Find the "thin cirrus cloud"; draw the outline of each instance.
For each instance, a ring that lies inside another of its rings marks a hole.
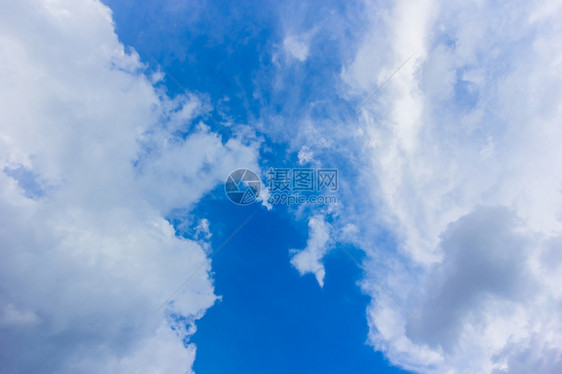
[[[235,166],[257,167],[244,150],[231,141],[225,143],[204,124],[192,123],[198,112],[190,100],[181,97],[171,100],[158,85],[158,76],[148,77],[135,51],[127,52],[116,36],[110,10],[98,1],[1,1],[0,43],[3,59],[0,90],[0,256],[0,366],[7,372],[75,372],[153,373],[190,371],[195,355],[195,346],[186,340],[195,330],[195,323],[216,300],[208,264],[190,280],[190,288],[178,293],[165,308],[151,318],[146,318],[183,281],[183,277],[206,260],[205,243],[178,237],[164,216],[171,208],[190,208]],[[190,128],[190,135],[181,137],[175,134],[182,126]],[[255,145],[246,143],[246,148],[254,151]],[[181,161],[190,159],[189,168]]]

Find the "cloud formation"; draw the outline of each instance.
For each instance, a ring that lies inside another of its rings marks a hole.
[[[315,275],[317,281],[322,288],[324,283],[325,269],[322,260],[325,254],[328,252],[329,248],[328,242],[330,238],[326,230],[329,230],[330,226],[325,221],[323,216],[316,216],[309,219],[309,235],[306,247],[302,250],[291,249],[293,256],[291,260],[292,265],[298,270],[301,275],[311,273]]]
[[[110,10],[98,1],[0,1],[0,49],[3,61],[0,79],[0,276],[0,367],[14,373],[50,372],[65,373],[153,373],[190,372],[196,348],[188,339],[195,330],[195,322],[215,301],[209,266],[205,266],[171,302],[151,318],[146,319],[207,256],[199,242],[177,237],[172,226],[163,217],[173,208],[190,208],[236,166],[257,167],[247,154],[232,141],[225,142],[203,124],[192,123],[198,109],[186,97],[169,98],[158,85],[158,77],[146,77],[144,66],[135,52],[126,50],[115,34]]]
[[[351,91],[365,96],[412,53],[415,59],[395,76],[379,98],[365,107],[355,133],[368,139],[361,147],[369,150],[371,163],[361,177],[372,182],[371,199],[376,215],[367,225],[386,228],[397,241],[397,253],[382,256],[378,245],[364,246],[369,257],[367,265],[416,318],[412,321],[367,278],[362,287],[374,297],[368,311],[371,344],[384,352],[394,364],[422,373],[489,373],[558,372],[562,361],[561,320],[555,311],[562,305],[562,295],[554,285],[559,284],[561,216],[562,158],[558,139],[562,139],[562,95],[557,87],[561,86],[561,8],[558,1],[497,3],[485,2],[419,2],[401,1],[382,10],[379,3],[371,5],[371,31],[358,50],[355,59],[343,69],[342,76]]]

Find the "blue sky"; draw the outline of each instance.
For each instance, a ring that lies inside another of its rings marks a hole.
[[[290,264],[288,249],[303,247],[306,243],[307,225],[292,223],[287,212],[269,212],[257,207],[260,211],[239,234],[228,243],[212,261],[216,290],[223,298],[198,323],[198,330],[192,339],[198,346],[198,355],[194,365],[195,372],[245,372],[296,373],[353,371],[359,373],[381,372],[398,373],[404,372],[391,367],[383,356],[365,345],[367,334],[366,318],[364,313],[368,298],[362,294],[356,284],[361,276],[360,270],[342,253],[335,252],[326,259],[328,274],[324,288],[320,288],[312,275],[301,277]],[[207,203],[203,200],[201,211],[222,213],[231,218],[220,227],[221,234],[212,243],[219,245],[232,230],[250,214],[248,207],[225,207],[226,200]]]
[[[355,284],[361,277],[361,270],[342,253],[334,253],[325,260],[329,275],[323,288],[319,288],[312,276],[302,277],[291,267],[289,249],[305,247],[308,229],[305,222],[294,223],[290,213],[281,207],[269,212],[264,207],[212,262],[216,291],[222,298],[198,324],[197,332],[191,340],[199,347],[193,370],[203,373],[288,373],[350,372],[359,373],[403,373],[366,344],[368,331],[365,312],[369,300]],[[165,81],[166,88],[172,93],[181,93],[184,86],[196,92],[206,92],[213,106],[226,96],[230,99],[221,105],[216,117],[227,116],[234,121],[243,123],[259,117],[265,112],[279,114],[289,121],[322,95],[328,107],[341,101],[330,86],[341,70],[341,62],[333,58],[334,54],[324,53],[294,71],[283,72],[287,80],[279,90],[272,88],[277,72],[271,61],[276,47],[283,39],[277,19],[265,10],[276,4],[236,3],[207,4],[196,21],[190,22],[191,5],[173,12],[160,4],[149,10],[131,3],[108,2],[114,13],[118,35],[125,45],[133,47],[145,61],[155,60],[163,70],[181,83]],[[209,218],[222,235],[213,236],[212,247],[218,246],[251,214],[248,207],[230,207],[220,186],[208,203],[204,198],[193,214]],[[266,146],[276,150],[262,158],[264,164],[273,167],[298,167],[296,155],[268,136]],[[329,7],[337,8],[345,5],[322,2],[310,5],[310,12]],[[328,50],[338,48],[328,40],[318,47]],[[253,100],[252,96],[257,90],[260,100]],[[291,125],[286,124],[287,132],[294,131]]]
[[[198,324],[197,332],[192,339],[199,349],[194,371],[204,373],[252,373],[371,372],[398,373],[402,371],[390,365],[387,359],[366,344],[368,331],[365,312],[369,300],[355,284],[361,279],[361,270],[342,253],[334,253],[325,260],[329,272],[324,288],[319,288],[312,276],[301,277],[290,264],[289,248],[305,247],[308,229],[305,222],[294,223],[290,213],[281,206],[269,212],[262,207],[260,212],[225,248],[212,262],[216,291],[222,298]],[[330,86],[336,81],[341,65],[335,53],[321,53],[305,65],[283,73],[284,84],[278,90],[273,87],[278,73],[272,62],[273,55],[284,37],[280,31],[280,20],[266,10],[283,6],[273,3],[208,3],[201,10],[199,5],[186,3],[182,6],[156,4],[140,7],[131,2],[106,2],[113,10],[117,33],[122,42],[138,51],[142,59],[160,67],[179,82],[165,80],[166,89],[173,94],[181,94],[184,88],[207,94],[213,107],[223,99],[228,98],[214,114],[218,118],[225,116],[236,122],[246,123],[272,111],[290,121],[312,102],[322,99],[332,112],[339,103],[348,112],[353,103],[343,103]],[[212,239],[212,246],[217,247],[250,215],[249,208],[230,207],[221,187],[199,203],[194,215],[208,217],[221,233]],[[266,147],[272,147],[274,151],[262,156],[263,164],[273,167],[294,167],[299,165],[295,154],[266,133]],[[312,13],[345,8],[341,3],[315,2],[304,7],[303,21],[310,18]],[[317,48],[337,52],[338,45],[331,40],[322,40]],[[286,124],[287,134],[295,129]],[[260,100],[251,99],[257,91]]]
[[[558,286],[562,280],[562,176],[561,7],[559,0],[498,2],[484,1],[209,1],[57,0],[40,2],[0,0],[0,279],[0,373],[491,373],[558,373],[562,371],[562,292]],[[302,196],[335,197],[328,203],[276,204],[268,178],[271,168],[337,169],[338,189],[307,192]],[[236,169],[253,169],[263,182],[258,200],[244,207],[232,203],[225,192],[225,180]]]

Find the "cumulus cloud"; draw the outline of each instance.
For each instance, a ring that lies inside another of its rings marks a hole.
[[[208,265],[156,315],[146,319],[207,256],[199,242],[177,237],[172,226],[164,218],[172,207],[190,208],[229,173],[234,165],[257,169],[254,161],[232,141],[225,142],[203,124],[191,124],[197,106],[185,98],[170,99],[152,84],[159,82],[143,75],[144,66],[135,51],[126,51],[115,34],[110,10],[97,1],[24,1],[0,1],[0,52],[3,62],[0,76],[0,249],[0,367],[12,373],[50,372],[65,373],[153,373],[190,372],[196,349],[187,339],[195,330],[195,322],[216,300]],[[190,134],[183,137],[175,135],[181,127]],[[208,223],[201,226],[202,233],[209,227]]]
[[[320,286],[323,288],[325,272],[324,266],[322,263],[322,259],[329,249],[328,242],[330,238],[326,230],[329,230],[329,226],[325,221],[323,216],[313,216],[309,221],[309,235],[305,249],[301,250],[292,249],[291,252],[294,254],[291,260],[292,265],[298,270],[301,275],[309,273],[314,274]]]
[[[383,282],[415,317],[413,321],[366,278],[362,287],[374,297],[368,311],[371,344],[385,352],[393,363],[418,372],[485,373],[558,372],[562,361],[561,320],[555,311],[562,304],[562,294],[553,286],[561,281],[554,269],[560,269],[560,244],[562,197],[562,154],[558,143],[562,136],[561,51],[560,5],[551,1],[525,3],[401,1],[382,9],[378,3],[372,6],[371,32],[358,50],[355,59],[342,70],[342,77],[352,92],[366,95],[413,52],[415,58],[395,76],[378,99],[364,109],[357,132],[368,139],[361,147],[370,151],[370,167],[362,172],[362,178],[372,181],[371,200],[376,213],[369,222],[359,224],[385,227],[397,240],[397,253],[382,257],[377,246],[366,247],[368,268],[383,278]]]

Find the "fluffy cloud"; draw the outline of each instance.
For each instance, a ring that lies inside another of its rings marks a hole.
[[[308,273],[314,274],[320,286],[323,287],[325,272],[324,266],[322,263],[322,259],[329,249],[328,242],[330,238],[327,231],[331,228],[325,221],[323,216],[316,216],[309,219],[309,239],[308,237],[306,248],[302,250],[293,249],[290,251],[294,254],[291,260],[292,265],[298,270],[301,275]]]
[[[362,286],[374,297],[368,311],[371,344],[385,352],[393,363],[418,372],[485,373],[559,372],[562,359],[562,342],[559,337],[562,322],[556,312],[562,303],[562,295],[555,285],[560,283],[560,244],[562,197],[562,156],[558,140],[562,138],[561,48],[560,3],[550,1],[501,3],[475,2],[419,2],[401,1],[385,9],[372,5],[372,29],[354,59],[341,74],[353,92],[365,95],[413,52],[415,59],[398,73],[377,100],[366,107],[356,134],[369,139],[362,147],[369,150],[372,162],[361,177],[372,181],[371,200],[377,213],[366,225],[386,227],[397,240],[398,254],[381,256],[378,246],[366,247],[368,265],[414,316],[412,320],[367,278]]]
[[[257,169],[255,162],[232,140],[225,143],[204,125],[191,123],[197,109],[192,102],[181,96],[171,101],[143,72],[144,67],[134,51],[126,51],[115,35],[110,10],[97,1],[62,1],[0,1],[0,55],[3,62],[0,76],[0,271],[0,366],[12,373],[50,372],[177,373],[189,372],[195,356],[195,347],[185,339],[195,331],[195,322],[215,300],[209,266],[205,266],[165,308],[150,318],[146,319],[207,256],[200,242],[177,237],[172,226],[162,217],[173,208],[190,208],[236,166]],[[178,129],[190,135],[178,137]]]

